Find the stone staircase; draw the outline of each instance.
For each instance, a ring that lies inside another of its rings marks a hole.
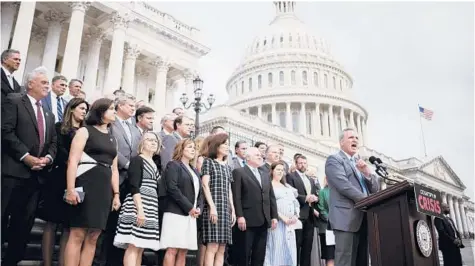
[[[475,266],[474,258],[475,254],[475,244],[473,239],[465,239],[464,238],[463,243],[465,247],[464,249],[461,249],[462,258],[463,262],[463,266]],[[439,251],[440,266],[451,266],[449,265],[444,265],[443,260],[442,253]]]
[[[41,248],[43,228],[45,222],[40,219],[36,219],[32,230],[30,236],[30,240],[27,247],[25,255],[24,260],[17,265],[21,266],[42,266],[42,252]],[[149,266],[154,265],[158,265],[157,256],[153,251],[147,251],[147,249],[144,253],[146,258],[145,259]],[[57,232],[56,239],[56,244],[53,254],[53,265],[56,266],[58,265],[57,261],[59,253],[59,244],[60,234],[61,233]],[[187,256],[187,261],[186,266],[196,266],[196,252],[190,252]],[[4,251],[9,243],[5,243],[5,244],[2,248],[2,257],[3,259]]]

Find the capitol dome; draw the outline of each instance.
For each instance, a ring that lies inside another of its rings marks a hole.
[[[324,39],[315,35],[296,15],[296,2],[290,1],[277,1],[273,3],[276,11],[275,17],[264,31],[256,36],[245,51],[242,61],[228,80],[226,87],[229,97],[227,105],[263,119],[291,131],[324,141],[335,143],[342,128],[353,127],[364,137],[366,128],[367,114],[366,110],[352,99],[353,79],[333,57],[330,52],[330,48]]]

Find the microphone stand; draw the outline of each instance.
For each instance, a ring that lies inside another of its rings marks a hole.
[[[386,170],[382,167],[380,166],[376,166],[376,171],[375,171],[384,181],[387,185],[393,185],[400,182],[400,181],[393,179],[388,177],[389,175]],[[388,183],[389,182],[393,182],[392,184]],[[386,182],[387,180],[388,182]]]

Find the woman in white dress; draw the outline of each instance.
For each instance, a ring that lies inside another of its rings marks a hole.
[[[165,266],[185,266],[187,250],[197,250],[197,219],[200,213],[202,203],[201,190],[201,182],[198,171],[192,166],[196,151],[194,141],[190,139],[183,139],[176,145],[173,156],[173,160],[167,164],[164,174],[164,183],[166,187],[166,196],[164,210],[162,229],[162,233],[160,241],[161,249],[167,249],[163,264]]]

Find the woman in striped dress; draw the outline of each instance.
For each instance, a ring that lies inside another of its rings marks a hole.
[[[279,219],[277,227],[274,231],[269,228],[267,240],[264,266],[297,266],[297,253],[295,231],[293,227],[299,220],[298,219],[300,208],[297,198],[297,191],[289,185],[287,184],[284,176],[285,170],[284,162],[282,161],[271,164],[271,175],[273,188],[276,199]]]
[[[120,212],[117,228],[117,232],[114,241],[114,245],[120,248],[126,249],[123,261],[124,266],[140,266],[142,257],[143,249],[159,250],[158,196],[157,192],[159,175],[158,170],[152,159],[153,155],[159,152],[161,145],[160,139],[154,132],[148,132],[143,135],[139,145],[139,155],[130,160],[128,172],[128,179],[130,188],[130,192],[126,197]]]

